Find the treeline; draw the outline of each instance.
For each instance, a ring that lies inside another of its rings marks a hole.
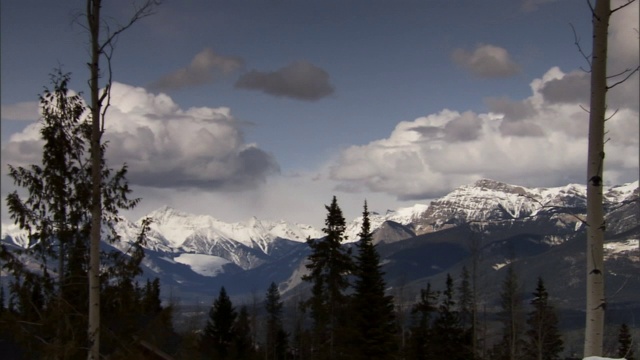
[[[130,197],[125,167],[115,170],[103,166],[101,182],[104,232],[100,269],[101,355],[110,359],[318,359],[443,359],[557,360],[564,348],[558,328],[558,319],[541,278],[526,311],[515,271],[509,266],[502,288],[499,318],[502,325],[500,341],[489,344],[487,334],[479,328],[477,301],[468,271],[463,270],[457,287],[449,274],[440,292],[428,284],[412,307],[410,319],[406,320],[389,294],[380,259],[373,241],[368,209],[365,201],[362,225],[355,251],[343,245],[346,223],[336,198],[328,205],[323,238],[307,240],[311,252],[306,265],[308,272],[303,278],[310,288],[309,297],[297,304],[294,319],[284,317],[281,295],[275,282],[267,290],[264,303],[265,320],[260,326],[246,306],[236,308],[223,287],[214,300],[203,328],[180,334],[173,329],[173,306],[161,304],[161,282],[142,279],[143,246],[149,222],[145,220],[136,241],[123,245],[116,232],[120,210],[133,208],[140,200]],[[88,334],[88,310],[89,236],[91,228],[91,204],[90,117],[80,96],[68,91],[69,75],[58,72],[52,76],[53,90],[46,89],[40,99],[42,111],[41,137],[44,142],[40,164],[27,167],[9,167],[9,176],[21,190],[8,194],[7,205],[11,219],[29,234],[25,248],[0,247],[0,265],[8,280],[7,291],[0,285],[0,354],[3,359],[85,359],[91,346]],[[618,355],[633,360],[633,343],[628,327],[623,326],[620,331]],[[106,143],[100,148],[103,161]]]

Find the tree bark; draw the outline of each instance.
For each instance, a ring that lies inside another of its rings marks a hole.
[[[88,273],[89,281],[89,308],[88,331],[89,347],[88,360],[98,360],[100,352],[100,285],[99,274],[102,207],[101,194],[101,171],[102,167],[101,140],[101,103],[99,95],[99,82],[100,36],[100,18],[101,0],[87,0],[87,22],[91,39],[90,85],[91,99],[91,140],[90,144],[91,162],[92,195],[91,200],[91,224]]]
[[[591,87],[589,121],[587,179],[587,270],[586,319],[584,353],[584,357],[593,356],[602,356],[603,344],[604,319],[606,304],[604,289],[603,247],[605,227],[603,208],[603,174],[604,152],[604,133],[607,85],[607,38],[610,13],[610,0],[597,0],[592,14],[593,32],[593,50],[591,62]]]

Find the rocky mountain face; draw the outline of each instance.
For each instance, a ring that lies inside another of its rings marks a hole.
[[[568,299],[567,307],[577,305],[583,295],[585,227],[580,220],[586,217],[586,193],[583,185],[571,185],[555,188],[529,188],[488,180],[481,180],[473,184],[463,186],[427,205],[422,204],[381,214],[371,214],[371,222],[375,241],[382,257],[391,293],[401,290],[408,303],[430,281],[437,287],[443,284],[447,272],[456,277],[464,266],[476,265],[478,280],[489,298],[496,296],[505,264],[513,264],[523,273],[523,283],[533,286],[536,276],[542,276],[560,289],[557,298]],[[153,220],[146,244],[145,275],[160,278],[164,288],[185,301],[208,298],[222,286],[235,296],[249,295],[253,292],[263,293],[272,281],[278,282],[284,295],[303,292],[304,285],[300,279],[305,272],[304,263],[309,251],[305,239],[323,237],[322,232],[307,225],[265,221],[254,218],[244,222],[228,224],[206,215],[191,215],[165,206],[147,215]],[[639,295],[640,290],[640,215],[638,182],[606,189],[607,232],[606,257],[612,283],[626,284],[616,296],[620,303]],[[27,243],[27,235],[12,225],[2,226],[2,243],[23,248]],[[124,221],[116,228],[125,243],[135,239],[140,230],[141,222]],[[345,246],[354,246],[363,219],[357,218],[347,225]]]

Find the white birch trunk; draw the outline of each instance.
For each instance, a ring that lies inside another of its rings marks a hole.
[[[606,306],[604,287],[603,247],[605,227],[603,208],[603,174],[604,152],[604,132],[607,86],[606,76],[607,56],[607,38],[610,12],[610,0],[597,0],[592,18],[593,26],[593,50],[591,62],[591,86],[588,145],[587,184],[587,270],[586,319],[584,353],[584,357],[593,356],[602,356],[603,344],[604,317]]]
[[[101,187],[102,158],[101,153],[101,131],[100,127],[101,119],[101,102],[99,96],[99,75],[100,41],[99,37],[100,29],[100,16],[101,0],[87,0],[87,24],[89,29],[91,40],[90,84],[91,100],[91,139],[90,146],[92,173],[91,222],[88,277],[89,281],[89,302],[88,335],[89,345],[88,360],[98,360],[100,355],[100,282],[99,278],[101,223],[102,214]]]

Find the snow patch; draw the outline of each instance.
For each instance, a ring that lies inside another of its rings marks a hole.
[[[201,254],[188,254],[184,253],[172,260],[176,262],[187,265],[195,272],[203,276],[214,277],[224,272],[223,266],[231,262],[221,257],[211,255]]]

